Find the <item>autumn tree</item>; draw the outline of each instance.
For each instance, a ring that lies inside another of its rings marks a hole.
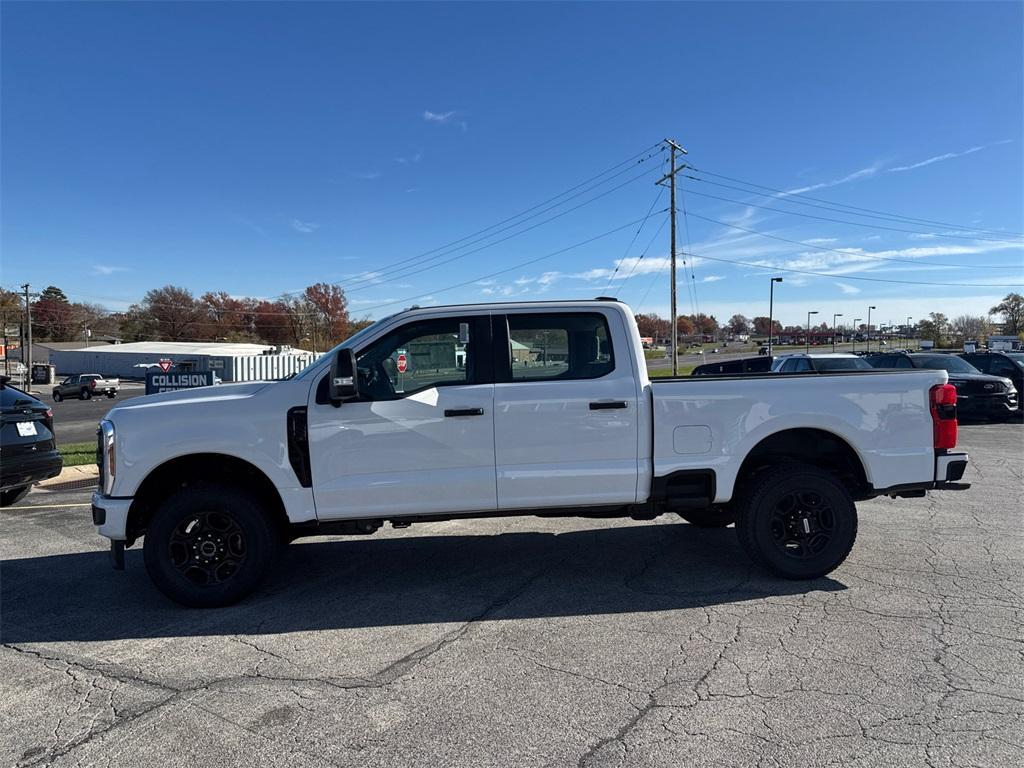
[[[210,291],[202,295],[198,301],[201,317],[199,328],[199,336],[204,339],[242,342],[255,340],[256,325],[255,321],[256,301],[249,298],[236,298],[223,291],[214,293]]]
[[[289,314],[289,307],[282,301],[268,301],[264,300],[256,303],[253,312],[254,333],[259,339],[270,344],[292,344],[296,343]]]
[[[750,333],[751,325],[750,320],[745,316],[741,314],[734,314],[728,322],[727,326],[730,332],[735,335],[745,335]]]
[[[312,315],[312,321],[323,348],[328,348],[347,337],[349,321],[346,298],[340,287],[327,283],[317,283],[306,288],[303,298]]]
[[[1011,292],[998,304],[990,309],[990,313],[1003,316],[1003,333],[1010,335],[1015,335],[1024,331],[1024,296],[1018,293]]]
[[[639,314],[635,316],[639,332],[642,337],[650,337],[656,339],[667,338],[669,335],[670,322],[653,313],[649,314]]]
[[[78,335],[76,325],[75,311],[70,301],[61,289],[51,285],[44,289],[38,298],[32,302],[32,313],[33,331],[36,338],[41,341],[67,341],[74,340]]]
[[[184,288],[170,285],[148,291],[139,305],[133,305],[129,312],[150,321],[160,339],[166,341],[191,340],[197,337],[203,316],[202,309],[190,291]]]
[[[782,332],[783,328],[782,324],[777,320],[771,320],[765,316],[759,316],[752,319],[754,331],[758,336],[768,336],[770,325],[774,328],[774,334],[776,335]]]
[[[979,341],[983,341],[987,336],[989,332],[990,323],[987,317],[982,316],[960,315],[952,321],[952,328],[960,344],[970,340]]]
[[[942,346],[944,336],[948,323],[948,318],[942,313],[931,312],[927,319],[921,320],[918,324],[918,335],[920,339],[932,341],[937,346]]]

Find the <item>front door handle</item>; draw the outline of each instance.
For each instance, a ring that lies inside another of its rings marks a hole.
[[[443,412],[445,417],[476,416],[480,416],[484,414],[484,410],[481,408],[468,408],[466,409],[447,409]]]
[[[597,402],[591,402],[589,405],[590,410],[600,410],[623,409],[628,408],[628,403],[625,401],[599,401]]]

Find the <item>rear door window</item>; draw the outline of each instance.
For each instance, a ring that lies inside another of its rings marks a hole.
[[[569,380],[595,379],[606,375],[614,369],[614,354],[607,321],[601,313],[543,313],[539,314],[511,314],[507,315],[508,341],[508,378],[512,381]]]

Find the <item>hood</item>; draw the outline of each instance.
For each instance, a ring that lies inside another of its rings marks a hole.
[[[235,400],[249,397],[266,388],[272,386],[276,382],[266,381],[244,382],[194,388],[137,397],[115,407],[111,412],[167,406],[182,406]]]

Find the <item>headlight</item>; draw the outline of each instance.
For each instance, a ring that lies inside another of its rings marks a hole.
[[[98,461],[100,469],[101,493],[108,496],[112,491],[117,469],[116,456],[116,442],[114,425],[109,420],[101,420],[99,427],[99,450]]]

